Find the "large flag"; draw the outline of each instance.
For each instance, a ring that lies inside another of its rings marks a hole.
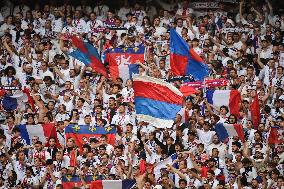
[[[82,62],[87,66],[89,66],[95,71],[105,76],[107,76],[107,74],[106,69],[101,61],[99,54],[97,50],[94,46],[87,42],[82,41],[82,40],[75,36],[73,36],[72,35],[71,40],[73,44],[77,49],[71,52],[70,55],[76,59],[77,59]]]
[[[62,178],[62,184],[64,189],[67,188],[65,189],[69,188],[78,187],[78,188],[82,187],[82,182],[79,176],[75,175],[74,176],[68,175],[63,177]],[[92,180],[93,182],[93,177],[91,176],[87,176],[85,177],[84,178],[84,179],[87,184],[91,184]]]
[[[135,63],[139,62],[144,63],[144,60],[145,46],[141,45],[136,47],[120,48],[116,48],[108,49],[106,52],[106,59],[105,61],[109,63],[110,76],[115,80],[118,78],[122,78],[124,82],[128,79],[133,77],[131,75],[139,73],[139,65]]]
[[[208,66],[204,63],[202,59],[194,50],[194,49],[189,47],[189,46],[183,38],[172,28],[170,31],[170,59],[171,73],[175,76],[191,75],[193,76],[195,80],[204,80],[204,78],[208,76],[209,72]]]
[[[215,130],[217,135],[220,140],[221,141],[225,141],[228,137],[239,136],[240,139],[244,142],[245,137],[244,134],[243,128],[241,124],[231,124],[221,123],[217,123],[215,127]]]
[[[9,111],[13,111],[17,109],[18,108],[24,108],[22,107],[26,104],[24,103],[30,102],[31,106],[34,106],[34,102],[29,100],[31,100],[28,89],[20,90],[19,88],[18,90],[14,90],[12,95],[8,95],[5,91],[4,96],[2,102],[2,106],[4,110]]]
[[[47,124],[29,125],[18,125],[17,128],[19,128],[21,135],[21,137],[25,140],[27,145],[31,145],[32,143],[32,138],[35,136],[39,137],[39,139],[44,145],[50,137],[54,137],[56,140],[58,146],[60,146],[59,142],[58,142],[56,129],[54,123],[47,123]]]
[[[133,85],[134,91],[135,103],[135,107],[137,115],[138,120],[139,120],[151,123],[159,128],[170,128],[174,122],[173,120],[182,107],[183,101],[183,96],[181,92],[171,84],[159,79],[154,78],[146,76],[139,76],[135,75]]]
[[[177,154],[175,154],[177,153],[173,154],[166,159],[162,161],[158,162],[154,168],[154,174],[156,179],[159,179],[161,176],[161,169],[163,169],[167,168],[167,164],[171,164],[170,165],[174,162],[173,161],[177,159]]]
[[[271,144],[280,144],[284,142],[283,139],[283,128],[282,128],[279,126],[272,126],[270,129],[268,140],[268,143]]]
[[[251,104],[250,103],[251,116],[253,125],[255,129],[257,129],[259,124],[261,120],[260,113],[260,108],[259,104],[258,95],[256,94]]]
[[[80,148],[82,148],[82,146],[90,141],[90,138],[95,138],[99,141],[101,136],[104,135],[108,136],[107,137],[107,142],[112,145],[115,145],[115,141],[116,129],[111,127],[92,127],[85,125],[79,125],[69,124],[65,129],[66,136],[66,140],[69,138],[73,138],[75,141],[76,145]]]
[[[208,103],[212,104],[216,107],[220,108],[222,106],[226,106],[229,108],[230,114],[232,114],[238,116],[239,114],[241,100],[241,96],[238,90],[207,90],[206,92],[206,96]]]
[[[135,180],[125,179],[127,180],[101,180],[93,181],[91,184],[91,185],[90,189],[129,189],[133,188],[136,183]]]

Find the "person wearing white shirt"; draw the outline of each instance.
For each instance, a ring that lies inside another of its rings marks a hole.
[[[74,18],[73,23],[72,23],[75,29],[75,32],[79,34],[83,34],[87,32],[86,31],[87,28],[85,20],[84,21],[81,17],[81,12],[78,10],[76,10],[74,16]]]
[[[268,43],[266,39],[264,37],[263,39],[262,37],[261,42],[262,49],[261,49],[259,54],[260,58],[267,59],[273,58],[272,57],[272,50],[268,47]]]
[[[22,3],[21,3],[18,5],[14,7],[13,11],[13,15],[15,15],[15,14],[20,12],[21,13],[24,15],[26,15],[26,12],[31,9],[26,5],[25,5],[22,0]]]
[[[198,137],[199,137],[200,142],[204,144],[205,148],[206,149],[212,142],[214,135],[216,134],[215,131],[210,131],[209,128],[209,123],[207,122],[205,122],[203,126],[203,130],[197,129],[196,129]]]
[[[2,15],[4,18],[12,14],[13,5],[11,1],[10,0],[6,0],[1,3],[3,3],[0,9],[0,11]]]
[[[154,36],[159,37],[161,35],[166,33],[167,31],[167,29],[162,26],[160,26],[160,19],[159,17],[155,17],[154,20],[153,26],[155,30]]]
[[[109,7],[106,5],[104,5],[102,4],[103,0],[98,0],[97,5],[94,9],[94,12],[96,12],[98,17],[98,19],[102,21],[106,19],[107,12],[109,11]]]
[[[88,6],[87,4],[87,0],[81,0],[80,3],[80,5],[76,7],[76,10],[80,10],[82,12],[86,15],[89,15],[92,11],[92,10],[91,6]]]
[[[126,125],[131,122],[130,116],[127,113],[126,115],[126,110],[124,105],[120,105],[118,109],[118,110],[117,114],[114,115],[112,121],[111,125],[112,124],[114,124],[121,128],[124,133],[126,129]]]
[[[49,76],[53,79],[51,80],[54,80],[54,74],[48,69],[47,64],[46,62],[41,62],[40,67],[39,74],[38,78],[39,76],[39,80],[40,78],[42,81],[45,76]]]
[[[134,9],[132,12],[133,15],[137,17],[138,21],[138,24],[141,25],[143,21],[143,19],[146,15],[145,11],[143,10],[142,9],[140,4],[136,3],[135,2]]]
[[[87,27],[86,32],[92,35],[98,32],[97,29],[97,28],[102,27],[103,27],[103,22],[101,20],[97,19],[96,13],[95,12],[91,12],[93,13],[90,13],[90,19],[87,23],[87,25],[86,23]]]
[[[73,20],[71,16],[67,16],[66,19],[66,25],[67,26],[63,27],[62,32],[64,34],[68,34],[66,35],[70,34],[75,33],[76,29],[73,25]]]
[[[59,10],[55,9],[55,10],[54,14],[55,18],[56,19],[52,20],[52,28],[54,32],[59,33],[62,31],[63,27],[63,20],[61,16],[61,12],[60,14]]]
[[[183,24],[183,20],[180,18],[179,17],[176,21],[176,28],[175,28],[178,34],[181,35],[182,35],[181,32],[182,34]]]
[[[176,13],[176,17],[179,18],[185,19],[187,17],[191,14],[193,14],[193,9],[189,8],[189,2],[186,0],[184,0],[182,3],[182,7],[179,8]]]
[[[127,0],[124,0],[124,4],[119,10],[117,14],[121,19],[122,21],[126,21],[127,19],[126,15],[131,12],[131,9]]]
[[[35,18],[33,22],[34,28],[34,30],[36,33],[40,33],[41,29],[43,28],[45,24],[45,20],[43,18],[42,20],[42,15],[41,11],[37,11],[35,14]]]
[[[7,18],[6,16],[6,21],[5,23],[1,25],[0,30],[0,36],[2,36],[7,32],[11,31],[15,26],[12,24],[13,18],[12,16],[8,16]]]
[[[170,15],[169,11],[168,10],[164,10],[163,13],[163,17],[161,19],[161,25],[165,27],[169,27],[171,24],[172,21],[173,23],[173,19]]]

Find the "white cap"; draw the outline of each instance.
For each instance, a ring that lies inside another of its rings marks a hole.
[[[156,189],[162,189],[162,186],[161,185],[157,185],[153,188]]]

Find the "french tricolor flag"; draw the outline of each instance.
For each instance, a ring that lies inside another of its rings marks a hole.
[[[127,180],[101,180],[93,181],[91,184],[91,185],[90,189],[132,189],[136,182],[134,181],[136,180],[125,179]]]
[[[20,130],[21,136],[26,142],[27,145],[31,145],[32,143],[32,138],[35,136],[39,137],[39,139],[43,144],[46,143],[47,139],[51,138],[49,137],[54,137],[56,140],[58,145],[59,145],[58,141],[57,136],[55,125],[54,123],[47,123],[47,124],[29,125],[19,125],[16,127]]]
[[[168,128],[172,127],[173,121],[177,113],[181,110],[183,102],[183,94],[179,90],[169,83],[162,80],[146,76],[137,76],[135,75],[133,79],[133,84],[135,100],[135,107],[137,115],[138,120],[139,120],[151,123],[159,128],[163,128],[167,127]]]
[[[238,136],[241,140],[242,141],[246,140],[245,139],[243,128],[241,124],[231,124],[221,123],[217,123],[215,127],[215,130],[218,137],[220,141],[224,141],[229,137]]]
[[[201,57],[195,52],[193,48],[190,48],[186,41],[177,33],[175,29],[171,28],[173,29],[170,29],[170,59],[171,73],[175,76],[177,76],[192,75],[196,81],[198,80],[203,81],[205,77],[207,77],[209,73],[209,69],[207,65],[203,61]]]
[[[230,114],[232,114],[238,116],[239,114],[241,98],[241,96],[238,90],[209,90],[206,92],[206,96],[208,103],[209,103],[216,107],[220,108],[222,106],[226,106],[229,108]]]

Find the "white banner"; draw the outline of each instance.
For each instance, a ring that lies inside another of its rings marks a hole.
[[[222,28],[222,33],[226,33],[230,32],[234,33],[235,32],[246,32],[246,33],[250,32],[250,29],[248,28]]]
[[[193,2],[190,4],[190,8],[199,9],[215,9],[219,8],[218,3],[219,2]]]

